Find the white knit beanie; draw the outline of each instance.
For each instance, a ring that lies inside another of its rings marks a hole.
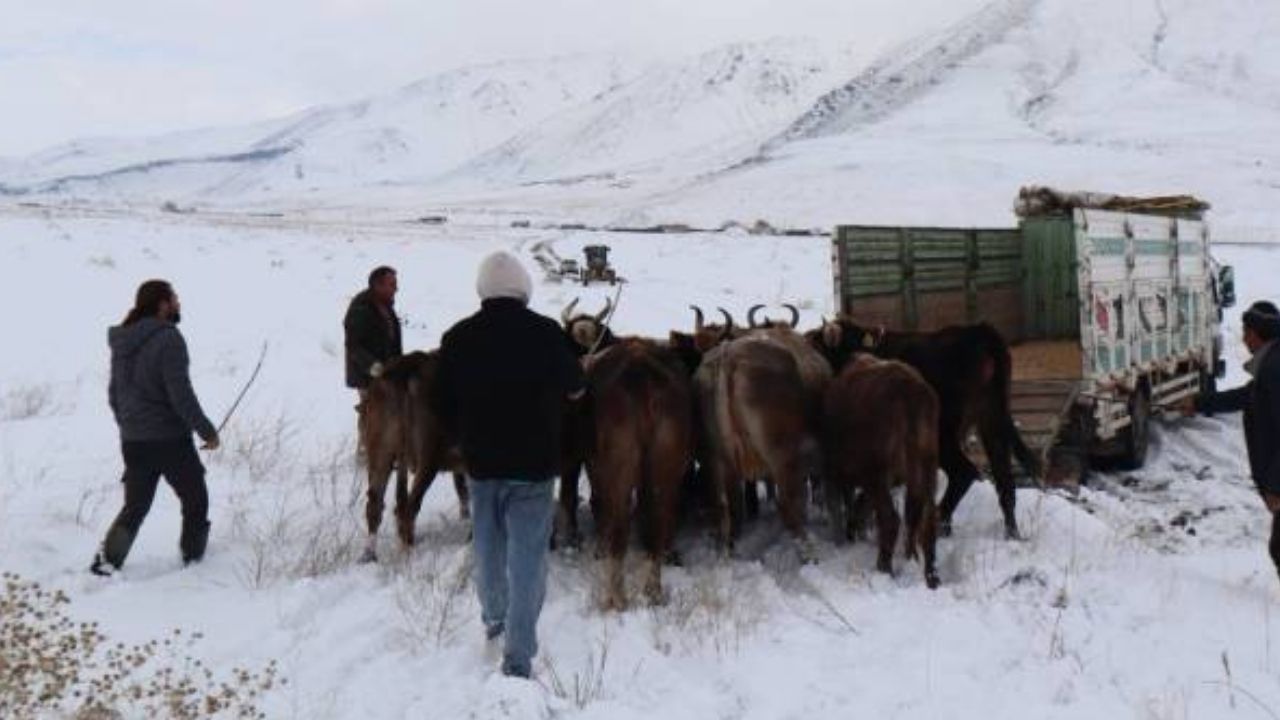
[[[480,265],[476,286],[478,294],[482,300],[497,298],[513,298],[528,304],[532,293],[532,279],[518,259],[506,251],[499,251],[485,258]]]

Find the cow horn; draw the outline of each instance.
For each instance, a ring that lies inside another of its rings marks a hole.
[[[689,306],[695,314],[695,332],[700,332],[704,329],[705,323],[705,319],[704,314],[700,307],[694,305]]]
[[[783,304],[783,307],[787,309],[791,314],[790,328],[794,329],[798,327],[800,319],[800,311],[794,304]]]
[[[749,309],[747,318],[750,329],[757,329],[759,326],[756,320],[756,314],[765,307],[763,304],[758,304],[753,306]]]
[[[721,306],[717,308],[724,318],[725,323],[723,331],[721,335],[720,340],[728,339],[734,331],[734,321],[731,314]]]
[[[604,323],[606,318],[610,313],[613,307],[612,299],[607,297],[605,307],[595,316],[595,320],[599,323]]]
[[[572,318],[572,314],[579,302],[580,298],[576,298],[564,308],[561,315],[563,324],[568,325]]]

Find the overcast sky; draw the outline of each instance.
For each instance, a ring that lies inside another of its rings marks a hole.
[[[615,49],[651,55],[679,55],[735,40],[807,35],[834,42],[847,28],[874,15],[881,24],[905,13],[899,0],[0,0],[0,156],[21,155],[77,137],[146,135],[171,130],[253,121],[283,115],[317,104],[355,99],[392,89],[436,72],[472,62]],[[917,12],[942,0],[913,0]]]

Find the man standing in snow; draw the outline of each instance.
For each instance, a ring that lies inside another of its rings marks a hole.
[[[356,407],[358,415],[358,432],[361,452],[364,447],[364,403],[367,389],[373,378],[380,377],[384,363],[402,354],[400,321],[394,310],[394,301],[398,288],[396,270],[381,265],[370,273],[367,288],[359,293],[351,300],[344,319],[346,384],[359,393],[359,403]]]
[[[218,433],[201,408],[189,379],[189,357],[184,339],[178,328],[181,306],[169,282],[152,279],[139,286],[134,305],[121,325],[108,330],[112,366],[107,397],[120,431],[125,468],[123,477],[125,505],[111,526],[90,568],[95,574],[110,575],[123,564],[138,531],[151,506],[161,476],[179,497],[183,519],[179,545],[184,563],[199,561],[205,552],[210,526],[205,471],[191,437],[193,430],[205,442],[204,449],[215,450],[220,444]]]
[[[1280,572],[1280,353],[1276,341],[1280,336],[1280,312],[1272,302],[1261,301],[1253,304],[1243,315],[1243,340],[1252,357],[1245,363],[1245,369],[1253,378],[1246,385],[1232,390],[1207,395],[1183,407],[1186,414],[1204,413],[1211,414],[1243,411],[1245,435],[1252,477],[1268,509],[1273,515],[1269,549],[1272,560]]]
[[[564,400],[582,395],[584,376],[557,323],[526,308],[533,288],[530,276],[514,256],[501,251],[483,260],[476,283],[482,309],[449,330],[443,338],[433,403],[441,419],[458,437],[471,482],[473,537],[477,587],[488,641],[495,642],[505,634],[502,673],[528,679],[537,650],[536,625],[545,594],[547,552],[554,513],[553,481],[558,474]]]

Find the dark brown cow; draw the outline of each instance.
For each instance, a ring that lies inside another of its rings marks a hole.
[[[362,431],[367,451],[368,481],[366,514],[368,537],[363,561],[376,561],[376,539],[384,508],[384,495],[391,472],[396,471],[396,513],[398,536],[407,547],[414,543],[414,525],[425,495],[440,470],[452,470],[462,518],[469,518],[469,496],[461,456],[430,407],[430,390],[436,375],[439,354],[433,353],[414,352],[388,362],[382,374],[370,384],[366,398]],[[411,472],[415,481],[410,491],[408,479]]]
[[[870,353],[882,358],[901,360],[915,368],[937,393],[940,405],[938,438],[941,465],[949,478],[940,511],[941,534],[949,534],[954,510],[980,472],[961,447],[966,437],[976,427],[991,466],[1008,539],[1019,538],[1016,516],[1016,493],[1012,475],[1011,453],[1032,476],[1039,476],[1039,462],[1018,433],[1010,411],[1011,358],[1007,344],[995,329],[987,323],[947,328],[925,333],[887,331],[864,328],[847,318],[842,318],[808,334],[809,340],[822,350],[837,371],[857,353]]]
[[[855,492],[859,492],[877,516],[879,531],[878,570],[892,574],[892,557],[900,522],[891,496],[893,486],[906,485],[905,509],[907,530],[906,556],[917,559],[917,548],[924,553],[923,574],[929,589],[939,585],[935,559],[937,509],[935,504],[938,463],[938,398],[930,386],[913,368],[901,362],[879,360],[865,354],[845,367],[826,390],[824,439],[828,512],[838,541],[854,533],[848,529],[858,513],[854,506]]]
[[[560,509],[551,541],[553,549],[563,544],[573,548],[580,547],[581,540],[578,519],[578,507],[580,503],[579,480],[592,439],[588,416],[582,403],[567,401],[565,405],[562,436],[561,469],[559,502]],[[599,352],[616,344],[617,339],[605,322],[612,308],[612,302],[606,298],[605,308],[596,314],[574,313],[580,300],[576,299],[562,310],[561,318],[567,344],[576,357],[583,358],[593,351]]]
[[[605,579],[604,608],[622,610],[627,604],[623,570],[634,501],[648,558],[644,594],[652,604],[664,602],[660,568],[671,549],[679,514],[681,487],[693,455],[692,393],[688,373],[675,353],[651,340],[627,338],[592,358],[588,368],[588,397],[583,401],[591,430],[586,459],[599,542],[608,564]]]

